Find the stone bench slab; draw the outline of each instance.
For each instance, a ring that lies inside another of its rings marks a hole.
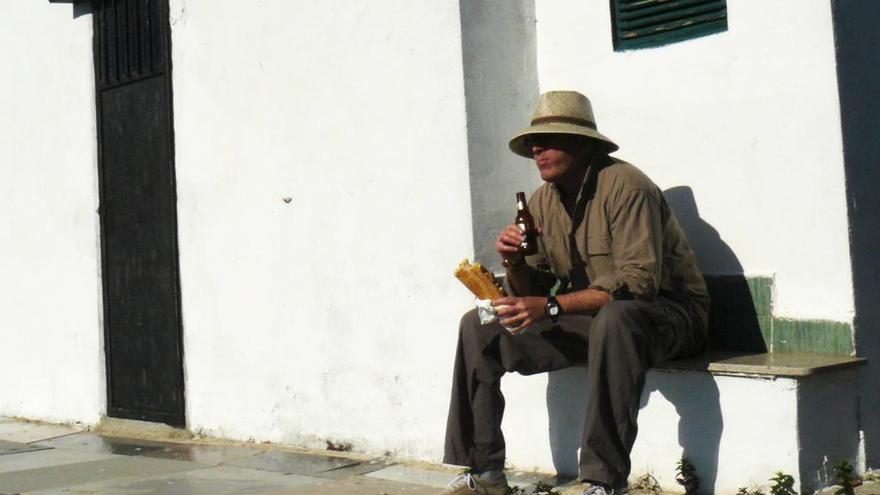
[[[797,378],[862,365],[868,362],[865,358],[808,353],[741,353],[717,351],[711,351],[692,358],[673,360],[658,364],[654,368],[658,370],[706,371],[713,374],[726,375],[741,375]]]

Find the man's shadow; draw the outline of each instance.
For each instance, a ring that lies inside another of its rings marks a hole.
[[[766,352],[751,294],[741,265],[732,250],[721,238],[717,231],[700,217],[692,190],[684,185],[663,192],[697,256],[702,273],[724,274],[719,277],[706,276],[713,299],[710,320],[710,349],[718,349]],[[712,492],[718,472],[718,454],[723,427],[718,388],[713,376],[707,373],[693,372],[684,373],[655,371],[648,374],[640,406],[642,408],[659,394],[674,406],[679,417],[678,440],[683,455],[695,466],[704,492]],[[549,421],[549,438],[554,466],[561,477],[572,477],[578,474],[578,453],[588,397],[586,370],[583,366],[549,373],[546,393]],[[658,459],[657,463],[669,463],[670,470],[679,459]],[[643,474],[643,466],[634,465],[632,476]]]

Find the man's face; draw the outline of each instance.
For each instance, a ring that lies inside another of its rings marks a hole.
[[[566,134],[536,134],[526,138],[525,143],[530,149],[543,181],[560,184],[570,177],[579,174],[584,166],[580,163],[588,152],[589,140]]]

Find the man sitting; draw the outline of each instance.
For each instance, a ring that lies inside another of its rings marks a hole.
[[[597,130],[589,99],[577,92],[561,91],[542,94],[530,126],[513,137],[508,145],[514,153],[534,160],[544,184],[533,193],[528,205],[541,236],[537,255],[523,256],[519,251],[525,235],[517,225],[507,225],[497,238],[496,247],[507,270],[507,279],[514,296],[494,300],[501,323],[481,324],[474,309],[461,319],[446,437],[444,463],[470,467],[470,472],[455,479],[444,494],[505,494],[511,491],[504,474],[505,443],[501,428],[504,400],[499,386],[502,375],[514,371],[526,375],[585,364],[590,393],[581,442],[578,483],[565,489],[564,494],[609,495],[625,490],[631,467],[630,453],[636,437],[639,402],[648,368],[663,360],[696,354],[702,350],[707,335],[708,292],[683,232],[658,187],[635,166],[608,155],[619,147]]]

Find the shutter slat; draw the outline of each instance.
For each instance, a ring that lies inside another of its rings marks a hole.
[[[648,27],[624,32],[623,37],[628,39],[641,36],[675,30],[685,27],[693,26],[712,21],[722,19],[726,17],[726,13],[713,13],[707,15],[692,17],[690,18]]]
[[[645,17],[637,17],[629,19],[621,19],[619,23],[619,29],[627,31],[643,27],[655,25],[661,25],[668,22],[675,22],[699,17],[705,15],[719,14],[723,17],[727,17],[724,2],[714,2],[703,5]]]
[[[715,0],[636,0],[630,1],[625,0],[618,2],[618,12],[630,12],[667,10],[690,6],[698,4],[711,2]]]
[[[621,10],[618,14],[618,20],[624,21],[648,17],[666,13],[683,13],[692,10],[700,10],[713,9],[717,10],[724,9],[726,5],[724,0],[679,0],[675,2],[669,2],[648,8],[636,10]]]

